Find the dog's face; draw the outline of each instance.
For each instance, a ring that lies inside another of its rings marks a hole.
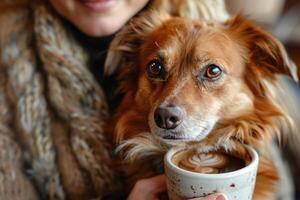
[[[225,26],[214,23],[202,21],[194,21],[177,18],[168,21],[163,25],[149,35],[147,40],[140,47],[140,55],[138,60],[139,74],[137,91],[135,98],[137,102],[143,102],[143,107],[147,108],[148,124],[152,134],[154,134],[164,139],[179,140],[200,140],[207,136],[221,118],[231,118],[250,111],[253,105],[253,96],[244,82],[245,68],[246,58],[244,57],[246,50],[232,34]]]
[[[165,18],[138,21],[132,26],[126,29],[112,45],[117,46],[126,53],[109,55],[112,59],[108,61],[114,65],[120,65],[123,72],[121,86],[126,94],[119,110],[118,120],[116,128],[119,139],[128,139],[147,131],[165,141],[201,141],[209,135],[216,133],[226,135],[227,127],[231,127],[229,133],[239,135],[243,140],[246,134],[258,138],[260,130],[264,131],[263,125],[272,122],[271,118],[279,113],[277,109],[267,97],[264,81],[271,80],[276,73],[290,74],[285,62],[284,53],[280,44],[269,35],[247,21],[238,17],[231,20],[224,24],[213,22],[180,18],[165,17]]]

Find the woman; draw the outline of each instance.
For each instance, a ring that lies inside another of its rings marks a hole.
[[[105,56],[105,51],[113,35],[134,15],[151,4],[157,6],[163,6],[174,14],[191,13],[195,16],[201,16],[220,19],[226,14],[221,0],[213,1],[217,4],[211,7],[210,12],[193,7],[193,1],[159,0],[148,2],[148,0],[48,0],[9,0],[0,2],[0,144],[0,179],[0,199],[28,200],[39,199],[89,199],[101,197],[113,190],[117,185],[114,181],[114,174],[110,164],[112,151],[102,128],[105,120],[109,114],[109,105],[112,109],[116,106],[117,99],[112,98],[111,92],[116,84],[115,77],[103,77],[102,66]],[[138,182],[130,195],[129,199],[148,199],[165,189],[164,177],[160,176]],[[207,5],[206,1],[195,0],[194,4],[199,2]],[[176,11],[177,4],[184,10]],[[149,185],[157,189],[149,190]],[[139,196],[148,191],[147,196]],[[215,194],[211,199],[217,199]]]

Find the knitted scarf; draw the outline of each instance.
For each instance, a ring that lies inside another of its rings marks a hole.
[[[42,199],[86,199],[100,197],[110,189],[113,175],[110,165],[110,148],[104,135],[103,124],[108,114],[105,98],[102,90],[94,79],[87,66],[88,57],[85,52],[65,27],[61,20],[47,3],[43,2],[19,6],[11,5],[4,14],[0,16],[1,28],[6,27],[0,31],[0,44],[1,48],[0,75],[1,80],[0,93],[0,149],[4,149],[0,156],[0,168],[5,168],[7,173],[1,176],[10,181],[6,184],[4,180],[0,184],[0,199],[35,199],[37,195],[22,171],[31,177]]]

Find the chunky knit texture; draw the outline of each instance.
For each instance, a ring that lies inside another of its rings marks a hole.
[[[3,11],[0,20],[1,27],[0,34],[0,82],[0,181],[0,199],[15,200],[31,200],[36,199],[38,194],[41,198],[58,199],[84,199],[100,197],[110,189],[113,175],[110,165],[109,145],[105,138],[103,124],[108,114],[105,98],[102,90],[94,79],[87,66],[87,55],[69,32],[64,27],[61,20],[47,3],[24,3],[4,5],[5,1],[0,7]]]

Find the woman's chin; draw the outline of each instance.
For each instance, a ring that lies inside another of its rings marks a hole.
[[[111,24],[106,23],[102,23],[96,22],[92,23],[90,20],[89,22],[85,23],[84,22],[80,24],[78,23],[76,24],[74,23],[77,28],[83,33],[89,36],[94,37],[99,37],[108,36],[113,34],[117,32],[123,25],[123,23],[118,24],[110,23]]]

